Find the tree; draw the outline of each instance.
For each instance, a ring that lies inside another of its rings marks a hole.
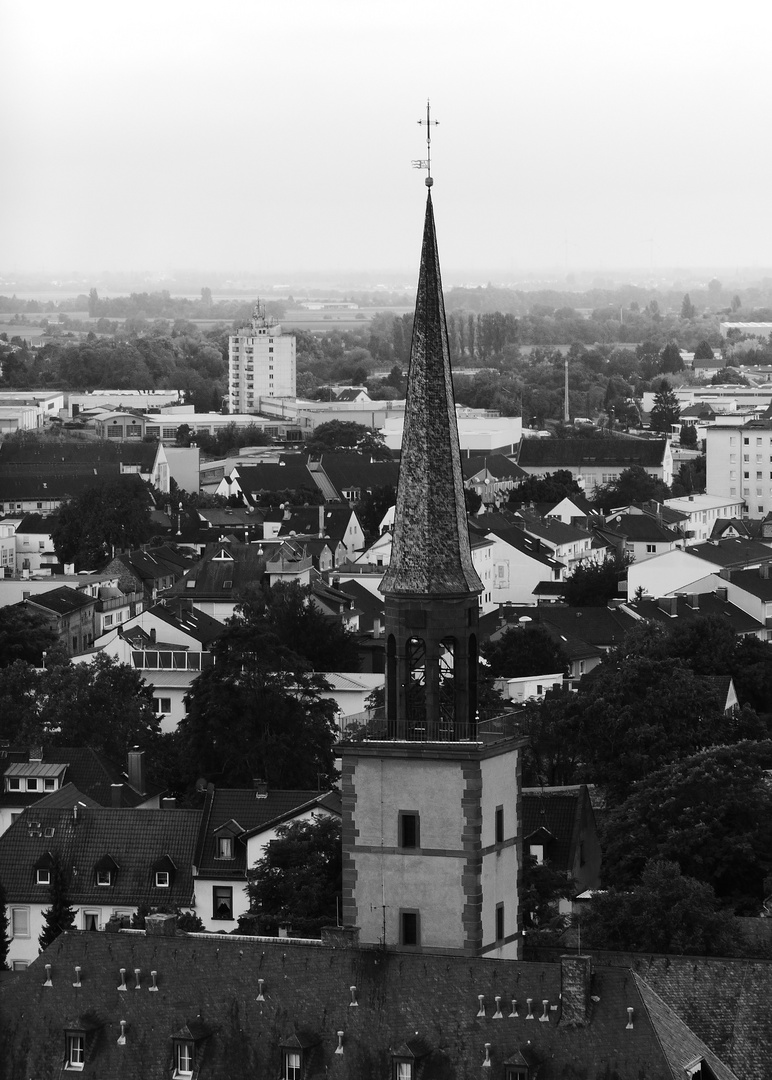
[[[683,448],[696,448],[697,444],[697,431],[695,426],[691,424],[682,424],[680,432],[680,443]]]
[[[289,926],[295,935],[307,937],[318,936],[323,925],[336,924],[338,916],[337,902],[342,892],[342,862],[341,825],[338,818],[325,815],[279,827],[276,840],[270,843],[264,855],[248,873],[247,891],[250,899],[249,913],[240,931],[252,924],[257,933],[277,934],[280,926]]]
[[[75,920],[75,911],[69,905],[68,898],[69,878],[64,866],[60,853],[57,849],[53,854],[50,867],[50,882],[49,891],[51,902],[51,907],[43,912],[44,926],[38,940],[41,950],[46,948],[62,933],[73,927]]]
[[[681,319],[690,320],[695,318],[696,314],[696,309],[693,303],[691,301],[688,293],[684,295],[681,307],[681,311],[680,315]]]
[[[534,931],[540,931],[540,944],[546,944],[545,935],[556,937],[564,930],[568,920],[567,916],[559,914],[558,906],[560,899],[572,897],[575,891],[574,882],[563,873],[553,870],[548,862],[538,863],[533,855],[526,855],[524,860],[521,905],[524,924]]]
[[[251,609],[245,613],[250,620],[265,617],[267,629],[275,634],[282,645],[304,659],[315,672],[342,671],[359,671],[360,658],[355,634],[343,626],[341,622],[323,613],[314,603],[312,589],[293,583],[277,583],[266,592],[264,611]]]
[[[525,627],[512,627],[506,630],[497,641],[489,641],[482,646],[481,651],[488,666],[488,673],[493,677],[511,678],[560,672],[565,673],[568,667],[568,659],[562,647],[555,641],[545,627],[537,623],[532,623]]]
[[[57,633],[42,614],[21,603],[0,608],[0,667],[5,667],[17,660],[41,666],[43,653],[51,651],[57,644],[59,640]]]
[[[660,367],[661,371],[674,373],[682,371],[685,366],[678,347],[675,343],[671,342],[665,346],[660,355]]]
[[[660,389],[656,394],[650,416],[650,428],[654,431],[669,433],[674,425],[680,421],[680,405],[676,396],[665,380]]]
[[[529,502],[542,502],[555,504],[565,497],[579,496],[584,498],[584,493],[575,480],[570,470],[556,470],[556,473],[548,473],[542,477],[531,476],[521,482],[510,494],[510,502],[516,503]]]
[[[9,929],[9,919],[7,913],[7,899],[4,887],[0,880],[0,971],[7,970],[7,957],[10,946]]]
[[[576,711],[573,707],[574,693],[561,687],[548,690],[541,702],[527,702],[518,716],[518,728],[529,741],[523,752],[523,781],[525,786],[559,786],[577,782],[580,757],[578,746]]]
[[[628,506],[635,502],[662,501],[670,495],[667,485],[657,477],[649,473],[641,465],[633,465],[622,472],[617,480],[596,488],[592,497],[592,502],[606,510],[618,507]]]
[[[374,429],[355,422],[334,420],[318,425],[313,432],[313,436],[306,445],[306,449],[311,453],[353,452],[363,447],[363,451],[372,456],[374,451],[385,458],[390,458],[391,454],[383,442],[383,436]]]
[[[619,595],[619,581],[626,571],[626,563],[616,555],[607,557],[601,562],[583,562],[577,565],[573,572],[565,579],[563,591],[563,598],[570,607],[605,607],[609,601]]]
[[[323,676],[314,673],[306,661],[284,645],[257,606],[247,606],[234,618],[214,647],[216,663],[198,676],[188,697],[188,713],[180,722],[176,736],[187,774],[206,777],[224,786],[250,787],[255,777],[265,778],[273,788],[317,789],[319,778],[333,778],[336,703],[323,695],[330,688]]]
[[[710,360],[714,359],[714,352],[710,345],[707,341],[703,340],[696,346],[694,354],[694,360],[702,360],[706,359]]]
[[[651,860],[646,866],[640,884],[627,892],[612,889],[594,895],[581,922],[583,943],[592,948],[676,954],[717,955],[732,955],[739,947],[739,935],[728,913],[722,911],[710,886],[682,875],[677,863]]]
[[[86,489],[79,496],[64,503],[58,511],[51,535],[57,555],[64,562],[74,562],[77,569],[93,569],[111,557],[116,548],[129,549],[138,547],[149,538],[151,531],[148,489],[139,478],[133,475],[113,481],[104,481]]]
[[[709,884],[719,897],[741,913],[757,915],[765,896],[765,880],[772,871],[772,794],[767,781],[767,771],[772,763],[772,741],[742,741],[732,745],[712,747],[660,768],[637,782],[626,800],[610,812],[604,831],[604,872],[619,888],[636,885],[649,859],[668,860],[678,864],[682,873]]]

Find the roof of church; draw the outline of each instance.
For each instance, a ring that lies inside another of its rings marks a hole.
[[[408,379],[404,430],[391,561],[380,588],[385,595],[424,596],[451,596],[479,594],[484,588],[473,566],[470,549],[442,287],[432,203],[428,193]]]

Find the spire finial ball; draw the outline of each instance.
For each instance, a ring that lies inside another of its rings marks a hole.
[[[434,182],[432,177],[428,177],[425,179],[425,183],[428,189],[429,188],[433,185]]]

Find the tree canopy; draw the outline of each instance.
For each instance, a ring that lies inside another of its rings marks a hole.
[[[533,622],[526,627],[510,627],[496,640],[487,642],[480,648],[488,667],[488,673],[493,677],[512,678],[561,672],[566,673],[568,666],[568,659],[563,649],[543,626]]]
[[[22,604],[14,604],[0,607],[0,667],[5,667],[17,660],[36,665],[42,664],[43,652],[49,652],[56,646],[59,640],[58,635],[43,614]]]
[[[332,420],[319,425],[314,429],[312,437],[305,446],[309,453],[354,452],[358,451],[379,459],[389,460],[392,456],[390,451],[383,441],[383,436],[372,428],[361,424],[349,421]]]
[[[604,828],[604,861],[605,871],[619,888],[637,884],[648,859],[667,860],[678,864],[683,874],[709,884],[720,898],[742,914],[758,914],[766,895],[765,880],[772,872],[772,795],[766,774],[772,763],[772,741],[744,741],[732,745],[714,746],[664,766],[638,781],[625,801],[612,810]]]
[[[247,891],[250,899],[249,915],[240,921],[239,930],[264,934],[277,934],[280,926],[289,926],[294,935],[303,937],[318,936],[322,927],[329,924],[336,925],[338,918],[337,902],[342,890],[342,867],[341,822],[336,816],[320,815],[309,821],[300,821],[278,828],[276,839],[270,843],[264,855],[248,873]]]
[[[584,498],[584,493],[578,484],[574,479],[570,470],[557,470],[553,473],[548,473],[542,477],[530,476],[511,490],[510,497],[510,502],[519,504],[525,502],[539,502],[555,504],[565,497],[578,496]]]
[[[594,895],[581,921],[583,943],[591,948],[660,953],[710,955],[731,955],[738,949],[739,933],[732,922],[729,914],[722,910],[710,886],[682,874],[676,862],[651,860],[646,865],[639,884],[626,892],[615,888]]]
[[[327,782],[334,776],[335,701],[323,695],[329,687],[323,675],[314,673],[309,662],[282,643],[259,604],[245,605],[213,647],[217,663],[203,671],[193,684],[188,700],[188,712],[178,726],[177,738],[187,775],[203,776],[223,786],[250,787],[255,776],[266,779],[273,787],[316,789],[320,776]]]
[[[594,504],[605,510],[619,507],[628,506],[634,502],[661,501],[671,496],[666,484],[657,477],[649,473],[641,465],[633,465],[623,471],[617,480],[597,487],[593,493],[592,500]]]
[[[609,555],[601,562],[583,562],[577,565],[570,575],[565,579],[563,590],[563,598],[570,607],[605,607],[609,601],[619,595],[619,582],[625,571],[626,562],[615,555]]]
[[[107,561],[117,548],[126,549],[138,547],[151,536],[149,493],[143,482],[134,474],[111,481],[104,481],[88,488],[80,495],[62,504],[58,511],[51,535],[57,555],[62,562],[74,562],[77,569],[92,569]]]
[[[650,427],[652,431],[669,433],[674,425],[679,423],[681,414],[680,405],[676,396],[667,382],[663,382],[660,390],[656,393],[653,406],[650,415]]]

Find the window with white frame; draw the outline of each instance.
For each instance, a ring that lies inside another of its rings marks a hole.
[[[220,859],[231,859],[234,857],[233,846],[233,838],[229,836],[219,836],[217,843],[217,857]]]
[[[168,888],[170,885],[170,875],[168,871],[156,871],[155,876],[155,886],[159,888]]]
[[[50,886],[51,882],[51,873],[49,869],[38,869],[36,872],[36,885]]]
[[[174,1077],[187,1077],[192,1076],[194,1063],[194,1045],[193,1041],[185,1040],[176,1040],[174,1044]]]
[[[85,1034],[82,1032],[67,1032],[65,1038],[65,1069],[81,1071],[83,1069],[85,1061]]]
[[[393,1062],[393,1080],[414,1080],[414,1061],[406,1059],[395,1058]]]
[[[29,910],[27,907],[13,907],[11,910],[11,933],[13,938],[30,938]]]

